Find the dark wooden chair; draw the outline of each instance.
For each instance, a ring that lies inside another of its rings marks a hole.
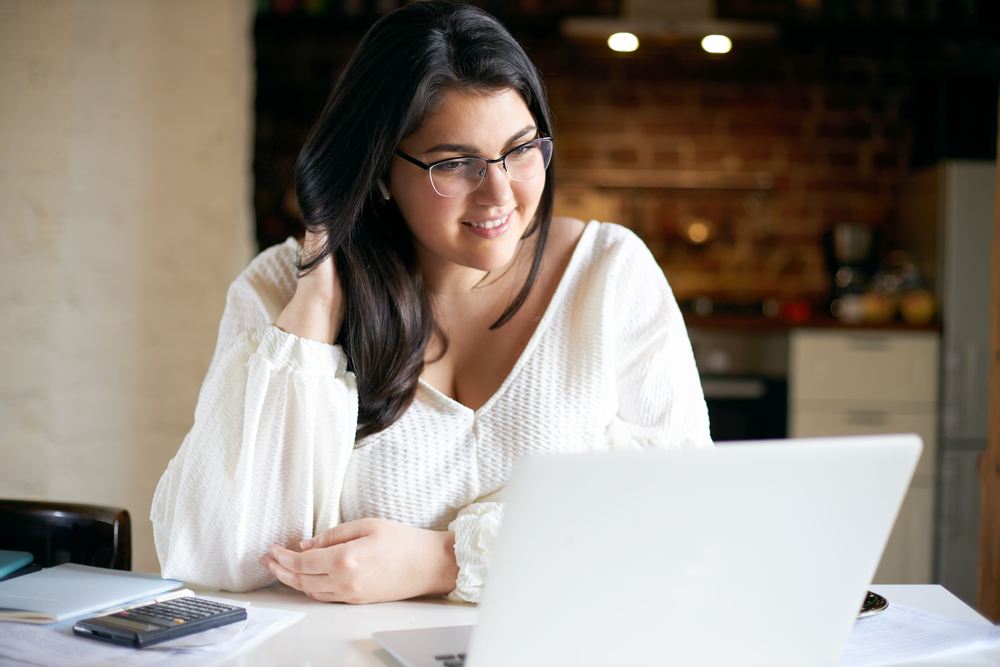
[[[131,570],[131,534],[130,515],[126,509],[60,502],[0,499],[0,549],[30,552],[34,557],[33,566],[50,567],[68,562],[121,570]]]

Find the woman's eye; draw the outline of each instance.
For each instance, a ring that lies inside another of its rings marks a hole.
[[[521,156],[526,154],[531,151],[537,149],[537,144],[527,144],[519,147],[510,152],[509,155],[517,156]]]
[[[469,161],[465,160],[452,160],[450,161],[440,163],[434,166],[443,172],[457,172],[466,170],[469,166]]]

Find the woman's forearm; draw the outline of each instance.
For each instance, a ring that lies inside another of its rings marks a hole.
[[[347,373],[341,349],[290,336],[273,327],[250,332],[234,342],[203,387],[192,429],[158,485],[150,512],[163,575],[238,592],[268,584],[273,577],[257,562],[271,544],[293,544],[339,521],[339,501],[347,459],[353,446],[357,416],[357,392],[353,376]]]
[[[296,336],[321,343],[332,344],[336,341],[344,316],[344,293],[331,255],[312,268],[309,272],[299,277],[295,293],[292,299],[280,314],[274,324],[280,329]],[[312,255],[320,244],[317,236],[310,234],[306,238],[303,254],[306,258]]]

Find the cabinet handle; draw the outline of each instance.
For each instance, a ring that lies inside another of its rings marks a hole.
[[[888,414],[883,411],[873,411],[851,410],[844,413],[845,422],[849,424],[855,425],[872,426],[883,425],[888,422]]]
[[[759,379],[743,378],[704,378],[702,382],[703,393],[706,399],[732,399],[755,400],[763,398],[767,393],[767,385]]]
[[[964,354],[964,375],[963,400],[964,406],[963,423],[961,427],[964,435],[971,436],[977,430],[976,415],[978,405],[987,397],[977,397],[977,371],[979,367],[977,360],[977,352],[976,341],[968,340],[965,345]]]
[[[883,351],[889,349],[889,342],[887,337],[878,335],[855,335],[848,338],[848,347],[853,350],[864,351]]]

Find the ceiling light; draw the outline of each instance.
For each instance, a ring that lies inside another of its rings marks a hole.
[[[700,40],[706,35],[726,35],[731,39],[739,39],[743,42],[750,41],[770,41],[778,38],[779,33],[776,25],[770,22],[718,20],[716,10],[717,0],[615,0],[620,8],[620,16],[568,16],[561,21],[561,32],[572,40],[584,43],[604,42],[611,35],[617,33],[629,33],[640,40],[649,39],[656,43],[695,40]],[[819,4],[822,0],[797,0],[800,4],[805,1]]]
[[[723,35],[708,35],[702,39],[701,43],[702,47],[706,52],[719,54],[728,53],[732,47],[732,43],[730,39]]]
[[[626,32],[620,32],[612,35],[608,38],[608,46],[613,50],[619,52],[634,52],[638,47],[639,43],[638,39],[634,34]]]

